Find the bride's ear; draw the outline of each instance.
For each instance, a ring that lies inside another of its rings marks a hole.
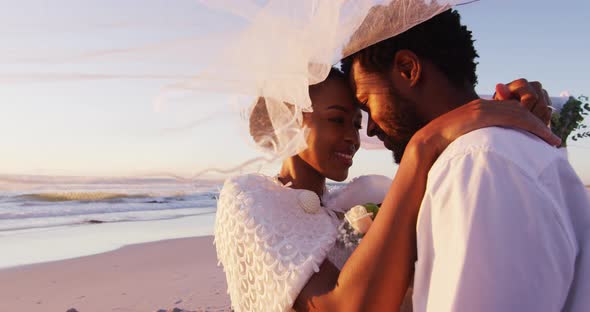
[[[421,76],[422,70],[422,65],[417,55],[413,52],[409,50],[399,50],[395,55],[393,63],[393,74],[399,77],[393,77],[399,79],[400,79],[408,84],[409,87],[414,87],[418,82]]]

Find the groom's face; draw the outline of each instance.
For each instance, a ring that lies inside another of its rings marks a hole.
[[[377,136],[384,144],[386,148],[392,151],[396,163],[400,162],[406,147],[414,133],[416,132],[426,124],[418,115],[416,111],[416,103],[410,98],[399,91],[392,79],[389,79],[382,74],[365,71],[356,60],[353,64],[351,74],[351,81],[355,95],[362,109],[368,112],[369,116],[367,131],[367,136]]]

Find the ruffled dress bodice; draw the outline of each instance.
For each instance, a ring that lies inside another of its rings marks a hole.
[[[322,199],[324,206],[315,213],[306,212],[299,204],[301,193],[311,191],[292,189],[284,186],[274,178],[256,174],[251,174],[231,178],[226,181],[220,195],[215,225],[215,242],[218,258],[225,271],[228,285],[228,291],[235,311],[289,311],[299,293],[313,274],[319,271],[319,267],[326,258],[341,269],[353,250],[336,247],[337,227],[341,222],[334,211],[345,212],[355,205],[370,202],[382,202],[392,180],[382,176],[361,176],[339,190],[326,193]]]

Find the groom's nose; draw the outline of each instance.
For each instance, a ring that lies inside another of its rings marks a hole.
[[[369,115],[367,123],[367,128],[366,132],[369,137],[372,137],[376,135],[377,133],[378,126],[376,124],[372,119]]]

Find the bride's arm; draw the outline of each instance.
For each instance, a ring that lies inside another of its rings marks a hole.
[[[312,277],[297,298],[294,308],[299,311],[394,311],[399,309],[409,283],[416,254],[416,220],[425,189],[428,171],[440,153],[456,138],[475,129],[492,126],[516,127],[533,133],[553,145],[559,145],[559,141],[541,121],[525,109],[513,102],[491,102],[483,100],[477,100],[441,116],[434,120],[415,134],[408,145],[390,189],[370,229],[340,272],[327,261],[321,266],[320,271]]]
[[[434,156],[427,156],[431,151],[423,145],[410,143],[407,148],[395,177],[378,216],[358,247],[346,263],[341,272],[326,260],[320,268],[320,272],[312,277],[299,295],[294,308],[299,311],[369,311],[373,310],[388,311],[399,307],[406,291],[411,277],[411,271],[416,254],[416,236],[415,227],[418,210],[425,190],[427,174],[434,159]],[[381,294],[374,296],[366,296],[371,293]]]

